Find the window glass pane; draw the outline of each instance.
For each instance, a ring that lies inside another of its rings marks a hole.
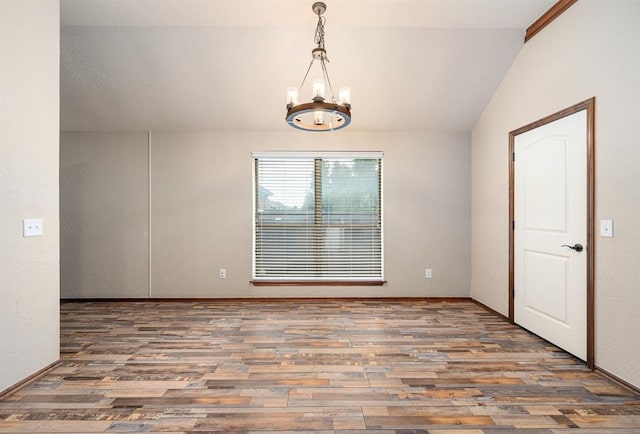
[[[380,234],[379,159],[353,159],[327,159],[323,161],[322,178],[322,219],[325,226],[325,245],[322,270],[327,274],[347,277],[379,275],[381,270],[381,258],[380,251],[381,243]]]
[[[256,185],[257,199],[256,207],[255,260],[255,277],[302,276],[314,271],[309,266],[314,266],[309,257],[313,255],[314,249],[313,241],[314,197],[313,185],[314,179],[314,159],[309,159],[279,161],[269,160],[258,160],[256,173],[257,179]]]

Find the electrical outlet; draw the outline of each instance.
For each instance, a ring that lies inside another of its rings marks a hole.
[[[425,278],[430,279],[432,278],[432,269],[428,268],[426,269],[425,270]]]
[[[43,218],[36,218],[34,219],[23,219],[23,237],[30,237],[39,236],[43,235]]]
[[[220,269],[219,270],[219,279],[226,279],[227,277],[226,269],[222,268]]]

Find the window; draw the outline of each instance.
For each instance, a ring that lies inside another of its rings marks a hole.
[[[381,187],[382,153],[316,154],[300,153],[278,154],[254,154],[255,183],[254,248],[254,283],[267,282],[333,282],[382,284],[382,272]]]

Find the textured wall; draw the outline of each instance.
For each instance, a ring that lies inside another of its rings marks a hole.
[[[63,133],[61,137],[60,154],[61,284],[62,297],[100,297],[106,294],[111,297],[148,297],[148,203],[148,144],[147,133]]]
[[[307,134],[293,131],[284,133],[256,132],[150,133],[150,296],[154,297],[393,296],[468,296],[470,273],[470,138],[467,134],[391,133],[366,133]],[[363,150],[384,151],[384,226],[386,287],[254,287],[250,284],[252,253],[252,150]],[[146,291],[128,283],[140,280],[138,270],[114,270],[114,260],[140,245],[136,234],[124,234],[134,220],[138,226],[141,216],[127,215],[127,219],[117,219],[110,234],[108,256],[92,253],[82,263],[70,261],[77,245],[100,249],[103,244],[89,242],[91,230],[74,232],[73,227],[91,227],[96,215],[106,214],[110,220],[113,212],[142,200],[147,164],[140,150],[147,147],[146,134],[113,133],[106,136],[102,133],[64,133],[62,137],[62,206],[63,210],[62,243],[63,273],[74,277],[63,277],[62,297],[147,297]],[[69,177],[69,172],[89,154],[92,165],[105,168]],[[228,279],[218,280],[218,268],[227,268]],[[117,206],[108,206],[110,195],[122,198]],[[433,268],[433,280],[424,279],[425,267]],[[121,271],[119,277],[113,277],[113,271]]]
[[[59,95],[59,2],[54,0],[3,0],[0,4],[0,392],[59,358],[59,248],[58,179]],[[22,238],[22,220],[26,218],[43,218],[44,236]]]
[[[640,387],[640,317],[637,312],[640,301],[638,264],[640,260],[640,227],[637,223],[640,212],[640,184],[637,178],[640,155],[638,117],[640,54],[636,44],[640,37],[640,2],[632,0],[581,0],[524,46],[473,130],[472,139],[472,296],[506,315],[508,308],[508,132],[592,96],[596,96],[596,220],[612,218],[615,222],[614,238],[596,237],[596,365]]]
[[[381,134],[337,133],[332,135],[292,133],[254,133],[152,134],[151,173],[152,295],[156,297],[183,296],[211,297],[290,296],[469,296],[470,184],[470,156],[468,136],[460,134]],[[361,150],[384,151],[383,170],[384,252],[386,286],[361,288],[307,287],[254,287],[250,285],[252,254],[252,150]],[[434,279],[424,279],[424,268],[428,266],[434,269]],[[225,281],[217,278],[218,268],[226,268],[229,276]]]

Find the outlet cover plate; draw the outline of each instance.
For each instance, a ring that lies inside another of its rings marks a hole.
[[[603,237],[613,237],[613,220],[601,220],[600,223],[600,236]]]
[[[43,218],[32,218],[30,219],[23,219],[23,237],[27,237],[42,236],[43,234]]]

